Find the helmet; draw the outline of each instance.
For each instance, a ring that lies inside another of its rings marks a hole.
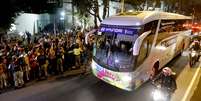
[[[163,74],[168,75],[168,76],[172,75],[173,72],[172,71],[169,67],[166,67],[162,69]]]

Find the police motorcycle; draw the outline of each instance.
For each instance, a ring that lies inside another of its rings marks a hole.
[[[194,67],[192,66],[195,65],[197,61],[198,63],[200,56],[200,44],[198,40],[195,40],[191,45],[189,49],[189,63],[190,67]]]
[[[151,94],[152,94],[153,99],[151,100],[156,101],[170,101],[171,97],[172,93],[173,94],[177,87],[176,86],[176,82],[174,76],[177,74],[173,72],[172,71],[169,67],[164,67],[166,68],[163,68],[162,72],[158,75],[157,76],[154,80],[153,78],[152,84],[154,85],[154,88]]]
[[[189,63],[190,67],[194,67],[192,66],[195,65],[199,58],[199,52],[195,51],[196,50],[191,50],[189,54],[190,59]]]

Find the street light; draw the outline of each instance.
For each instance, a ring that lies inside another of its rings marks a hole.
[[[65,16],[65,11],[63,11],[59,14],[63,17]]]

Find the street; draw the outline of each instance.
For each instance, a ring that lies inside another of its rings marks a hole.
[[[0,95],[0,97],[1,101],[150,101],[152,98],[151,92],[153,91],[153,85],[149,82],[148,82],[144,84],[138,89],[134,91],[128,92],[109,85],[99,80],[91,74],[87,75],[82,75],[70,78],[69,77],[57,79],[58,80],[48,81],[43,81],[27,87],[20,89],[4,93]],[[172,69],[179,75],[182,70],[184,69],[185,65],[187,65],[187,57],[182,56],[178,56],[172,61],[167,65],[174,68]]]
[[[197,87],[195,92],[194,93],[193,97],[192,95],[191,101],[199,101],[201,98],[200,94],[201,92],[201,81],[199,81],[199,83]]]

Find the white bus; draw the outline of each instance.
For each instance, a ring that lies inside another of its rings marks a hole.
[[[94,48],[93,54],[92,67],[92,71],[95,76],[100,79],[110,84],[122,89],[130,91],[130,90],[135,89],[148,80],[156,75],[159,69],[160,69],[169,62],[176,56],[181,53],[184,49],[188,47],[190,40],[189,34],[190,36],[191,31],[183,26],[186,23],[190,22],[191,17],[186,16],[173,13],[162,12],[156,11],[141,11],[137,12],[129,12],[113,16],[106,19],[101,23]]]

